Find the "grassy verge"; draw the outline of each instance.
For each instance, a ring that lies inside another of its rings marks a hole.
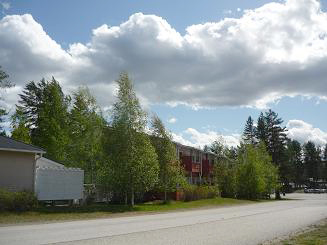
[[[8,212],[0,213],[0,224],[11,224],[35,222],[40,223],[47,222],[71,220],[78,220],[102,218],[129,215],[157,212],[163,212],[175,210],[191,209],[215,207],[256,203],[259,201],[250,201],[225,198],[212,198],[214,199],[209,199],[186,202],[173,202],[166,204],[156,202],[152,203],[138,204],[133,207],[129,206],[119,205],[93,204],[88,206],[68,207],[69,206],[43,207],[36,208],[35,210],[21,213]]]
[[[284,240],[276,244],[289,245],[323,245],[327,244],[327,220],[324,221],[311,227],[307,230],[286,240]]]

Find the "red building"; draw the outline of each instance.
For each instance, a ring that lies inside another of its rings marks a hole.
[[[216,157],[216,155],[212,153],[205,152],[202,150],[192,147],[183,145],[175,142],[177,156],[186,171],[187,176],[189,183],[194,184],[208,183],[212,183],[213,177],[213,169]]]

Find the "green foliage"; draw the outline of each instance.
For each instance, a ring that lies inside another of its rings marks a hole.
[[[66,149],[70,142],[68,131],[69,133],[68,107],[70,103],[70,97],[64,95],[59,84],[53,77],[51,81],[45,81],[43,78],[39,83],[29,82],[25,87],[23,93],[19,95],[20,99],[18,109],[22,111],[26,119],[25,126],[29,128],[31,132],[31,137],[32,143],[45,149],[47,152],[46,156],[52,159],[63,163],[67,162],[68,157]]]
[[[271,158],[268,153],[267,153],[263,144],[261,143],[259,147],[255,147],[251,145],[246,145],[245,151],[239,157],[239,163],[237,173],[237,194],[238,198],[253,199],[257,199],[262,197],[266,194],[270,194],[277,186],[278,180],[277,168],[271,163]]]
[[[97,168],[103,163],[102,142],[103,130],[105,123],[102,117],[100,108],[98,107],[95,99],[86,87],[80,87],[77,91],[73,93],[73,107],[70,112],[69,117],[70,126],[69,135],[71,143],[67,149],[69,152],[69,162],[70,166],[82,168],[85,172],[85,183],[95,183]]]
[[[16,192],[10,192],[3,189],[0,189],[0,211],[16,211],[18,212],[27,211],[37,206],[37,199],[33,193],[31,192],[26,191]]]
[[[204,185],[200,186],[194,185],[189,185],[185,187],[184,188],[184,201],[193,201],[203,199],[213,198],[218,196],[218,190],[217,186],[210,186]]]
[[[320,157],[321,152],[319,148],[315,146],[316,145],[312,142],[310,141],[303,145],[304,157],[304,162],[306,177],[308,178],[312,178],[315,180],[316,180],[320,177],[319,170],[320,170],[322,166],[321,161],[321,155]]]
[[[243,138],[245,142],[245,143],[249,144],[253,144],[253,146],[256,142],[256,129],[253,123],[253,119],[249,116],[246,122],[246,124],[243,133]]]
[[[156,152],[150,141],[149,137],[145,134],[146,118],[146,113],[142,110],[134,91],[132,83],[127,74],[128,73],[122,73],[117,81],[119,88],[117,100],[113,107],[112,131],[108,146],[110,160],[105,168],[108,173],[108,180],[113,188],[125,195],[125,202],[127,202],[127,196],[130,195],[131,199],[131,204],[134,205],[134,197],[135,193],[145,192],[154,187],[158,180],[159,165]]]
[[[176,151],[175,146],[172,141],[172,137],[170,133],[166,129],[158,116],[154,115],[152,119],[152,128],[153,132],[152,137],[152,143],[155,149],[158,156],[159,166],[159,180],[157,186],[159,190],[164,192],[164,198],[167,202],[167,192],[177,191],[175,187],[183,185],[186,181],[184,171],[180,163],[176,158]]]
[[[236,183],[237,185],[236,173],[237,167],[233,164],[231,164],[226,161],[220,161],[219,163],[215,165],[214,169],[214,173],[215,183],[217,183],[220,193],[222,197],[228,197],[235,198],[236,194]]]
[[[16,111],[11,117],[11,128],[12,126],[11,138],[21,141],[25,143],[29,144],[33,143],[31,141],[30,129],[26,126],[27,124],[27,120],[24,114],[20,108],[18,107],[17,106]]]

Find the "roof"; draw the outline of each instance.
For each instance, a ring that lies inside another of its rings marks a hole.
[[[67,167],[62,164],[59,163],[51,160],[44,157],[40,157],[42,158],[38,158],[36,162],[36,167],[39,169],[47,169],[58,170],[75,171],[83,171],[82,169],[78,168]]]
[[[28,144],[22,142],[8,137],[2,136],[0,136],[0,151],[9,151],[20,152],[39,153],[46,153],[44,149]]]
[[[188,148],[196,151],[200,151],[201,153],[206,154],[217,156],[215,153],[211,152],[207,152],[199,148],[193,147],[192,146],[184,145],[178,142],[173,141],[174,144],[180,146],[184,148]]]

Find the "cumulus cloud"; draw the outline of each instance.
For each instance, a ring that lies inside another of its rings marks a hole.
[[[177,119],[174,117],[172,117],[168,119],[167,122],[173,124],[177,122]]]
[[[137,93],[146,104],[165,103],[172,105],[187,105],[195,108],[225,106],[249,106],[261,108],[285,96],[316,96],[326,100],[327,92],[327,84],[325,80],[327,76],[327,17],[317,0],[288,0],[281,3],[272,2],[254,10],[246,10],[240,18],[226,18],[220,21],[194,25],[187,27],[185,35],[181,35],[162,18],[154,15],[134,14],[125,22],[118,26],[103,25],[93,30],[90,43],[73,43],[68,50],[64,50],[56,41],[49,37],[40,24],[29,14],[6,16],[0,22],[0,59],[2,67],[11,75],[12,79],[20,89],[28,80],[38,80],[42,77],[54,76],[63,83],[66,89],[72,89],[81,84],[88,85],[102,106],[109,106],[114,99],[113,82],[121,71],[128,71],[133,79]]]
[[[193,128],[188,128],[181,133],[177,134],[173,133],[173,140],[182,144],[199,148],[203,148],[205,145],[209,145],[213,142],[218,139],[222,139],[224,143],[228,146],[235,146],[239,145],[240,139],[240,134],[224,135],[215,131],[211,131],[201,132]]]
[[[311,141],[315,143],[317,145],[324,146],[327,142],[327,132],[325,132],[318,128],[314,128],[313,125],[312,125],[301,120],[290,120],[287,124],[288,132],[288,136],[289,138],[297,140],[302,143],[307,143],[305,142]]]

